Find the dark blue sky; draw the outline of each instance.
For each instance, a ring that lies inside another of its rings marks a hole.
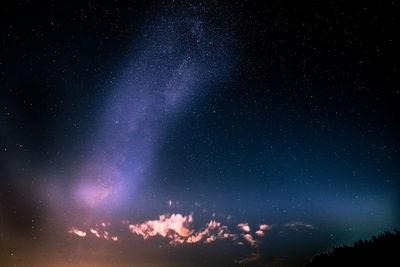
[[[0,105],[0,264],[24,266],[70,266],[123,266],[131,264],[162,266],[298,265],[307,262],[314,254],[399,227],[399,88],[396,26],[400,9],[396,3],[353,6],[343,2],[299,4],[274,1],[267,4],[260,2],[141,2],[101,4],[89,1],[84,3],[54,2],[4,4],[1,9]]]

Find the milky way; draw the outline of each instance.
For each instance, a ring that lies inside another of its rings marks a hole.
[[[229,69],[231,62],[228,38],[234,38],[227,32],[228,28],[216,28],[194,8],[190,13],[186,10],[175,15],[169,14],[161,20],[147,26],[142,34],[143,39],[125,62],[121,64],[121,72],[111,91],[98,124],[98,135],[94,137],[94,142],[88,147],[90,151],[87,166],[83,165],[84,173],[78,175],[76,183],[77,196],[90,204],[94,201],[106,199],[108,204],[113,203],[117,199],[125,204],[132,198],[128,195],[140,194],[140,183],[151,170],[152,162],[159,143],[168,126],[180,113],[185,112],[185,106],[194,102],[204,91],[209,84],[222,82],[229,74]]]

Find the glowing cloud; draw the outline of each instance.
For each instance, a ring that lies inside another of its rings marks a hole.
[[[161,235],[162,237],[166,237],[170,231],[177,234],[179,236],[183,237],[187,237],[191,235],[194,230],[188,229],[189,224],[193,221],[192,215],[184,216],[180,214],[173,214],[169,217],[166,215],[161,215],[158,220],[150,220],[142,224],[130,225],[129,226],[130,231],[139,235],[146,239],[152,236]]]
[[[263,224],[259,226],[259,230],[256,231],[255,234],[261,237],[263,237],[265,235],[265,231],[270,230],[271,228],[270,226],[266,224]]]
[[[196,243],[203,239],[203,237],[204,237],[210,234],[210,231],[219,227],[220,227],[221,224],[218,222],[211,220],[213,221],[210,221],[204,230],[200,232],[194,234],[187,239],[187,242],[190,243]],[[205,241],[208,243],[212,242],[216,240],[216,239],[212,238]]]
[[[238,226],[241,230],[246,232],[250,232],[250,228],[248,224],[249,223],[241,223],[239,224],[238,225]]]
[[[75,227],[71,227],[68,232],[72,234],[74,234],[80,237],[86,237],[87,233],[85,231],[79,230],[79,229]]]
[[[161,214],[157,220],[150,220],[137,224],[131,224],[126,220],[121,221],[122,225],[126,225],[130,232],[139,236],[146,240],[152,237],[159,236],[168,240],[170,245],[187,244],[191,244],[201,242],[208,244],[220,240],[229,239],[239,245],[244,245],[246,242],[253,247],[257,246],[259,241],[254,238],[250,231],[249,223],[242,223],[238,224],[238,228],[245,233],[240,234],[231,232],[228,227],[215,220],[211,220],[205,224],[205,227],[199,230],[195,230],[193,226],[193,214],[185,215],[178,214]],[[70,228],[69,233],[77,235],[81,237],[86,237],[88,232],[97,238],[112,241],[116,241],[121,240],[116,236],[112,236],[107,230],[111,225],[110,223],[102,222],[89,228],[87,232],[74,227]],[[259,237],[263,237],[266,231],[270,230],[271,226],[262,223],[254,234]],[[286,227],[297,227],[299,226],[310,227],[312,226],[298,222],[285,224]]]
[[[150,220],[140,224],[132,225],[134,224],[129,225],[129,230],[133,233],[142,236],[144,240],[157,235],[159,235],[170,240],[170,244],[195,243],[202,241],[205,243],[211,243],[215,241],[229,238],[233,240],[237,240],[237,235],[229,232],[228,227],[214,220],[210,221],[203,230],[196,232],[192,227],[193,218],[192,215],[184,216],[180,214],[174,214],[170,215],[161,215],[158,220]]]
[[[100,238],[101,237],[98,231],[92,228],[91,227],[90,232],[96,236],[98,238]]]
[[[117,236],[113,236],[107,231],[96,228],[90,228],[88,232],[89,233],[93,234],[96,238],[108,240],[113,241],[117,241],[119,240]],[[71,234],[73,234],[77,235],[81,237],[87,237],[87,232],[79,229],[76,227],[72,227],[67,231]],[[106,226],[111,224],[108,223],[101,223],[100,225],[104,228]],[[96,226],[98,226],[97,223]]]
[[[261,237],[265,235],[265,233],[263,231],[259,230],[254,233]]]
[[[257,245],[255,240],[253,238],[251,234],[244,234],[242,235],[245,240],[249,242],[250,245],[254,247],[255,246]]]

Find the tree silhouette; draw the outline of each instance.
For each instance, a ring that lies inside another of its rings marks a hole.
[[[331,251],[318,255],[312,259],[312,261],[306,264],[305,267],[317,267],[322,266],[326,267],[335,266],[400,266],[400,231],[394,229],[394,233],[388,232],[384,232],[377,237],[373,236],[371,241],[361,241],[363,240],[356,241],[352,247],[346,246],[335,248]]]

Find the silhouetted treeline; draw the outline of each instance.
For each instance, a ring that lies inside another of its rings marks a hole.
[[[381,234],[377,237],[373,236],[372,240],[366,241],[356,241],[352,247],[346,246],[335,248],[331,251],[327,253],[323,253],[317,256],[310,262],[305,265],[305,267],[334,266],[400,266],[400,231],[395,230],[394,233],[388,232]]]

